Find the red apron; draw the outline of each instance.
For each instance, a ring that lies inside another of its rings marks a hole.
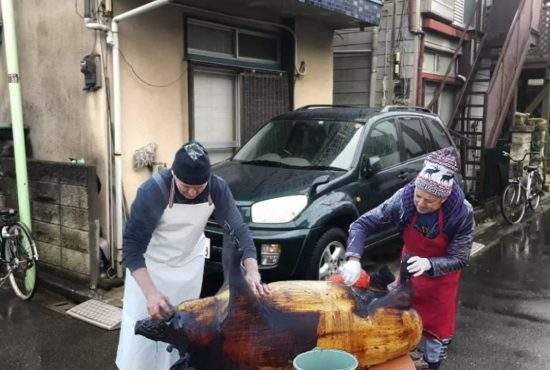
[[[413,308],[421,315],[424,331],[439,339],[451,338],[455,331],[455,320],[457,304],[457,294],[459,285],[460,271],[456,271],[436,277],[430,277],[425,273],[418,277],[411,276],[411,284],[413,291]],[[419,256],[424,258],[445,256],[447,253],[448,239],[444,232],[443,214],[440,207],[438,215],[439,234],[433,239],[428,238],[415,228],[417,216],[416,211],[410,224],[403,232],[404,245],[402,255]]]

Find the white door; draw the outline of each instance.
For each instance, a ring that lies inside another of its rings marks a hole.
[[[233,73],[207,70],[194,70],[193,75],[193,110],[194,114],[193,129],[193,139],[198,141],[206,147],[209,152],[212,164],[231,157],[239,142],[238,107],[238,75]]]

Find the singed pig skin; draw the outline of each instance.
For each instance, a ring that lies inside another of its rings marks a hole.
[[[321,281],[283,281],[269,284],[272,293],[261,301],[248,294],[243,294],[230,298],[227,290],[217,296],[184,302],[177,307],[177,312],[169,322],[144,320],[136,325],[136,332],[152,339],[171,343],[177,347],[184,345],[190,357],[190,365],[199,370],[292,369],[292,361],[295,356],[316,347],[342,349],[355,355],[359,360],[360,368],[384,362],[407,353],[419,342],[422,330],[421,321],[418,314],[410,308],[411,291],[406,283],[389,293],[366,290],[362,291]]]

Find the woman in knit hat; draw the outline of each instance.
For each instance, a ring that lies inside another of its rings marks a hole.
[[[449,147],[430,154],[425,161],[424,167],[415,180],[398,191],[389,199],[376,208],[364,214],[350,226],[346,261],[342,269],[345,283],[352,286],[358,278],[361,270],[360,261],[367,237],[377,232],[390,223],[397,225],[401,230],[404,243],[401,259],[407,259],[407,269],[411,275],[411,285],[413,289],[413,306],[421,316],[424,330],[419,349],[429,369],[437,369],[446,356],[446,350],[455,332],[455,321],[457,302],[457,295],[461,270],[465,267],[469,257],[473,238],[474,221],[472,207],[465,199],[462,191],[454,180],[454,175],[459,169],[456,149]]]
[[[156,173],[139,188],[132,206],[130,218],[126,226],[123,242],[123,254],[127,269],[125,283],[123,312],[116,363],[119,369],[169,369],[179,358],[177,351],[166,352],[166,344],[158,343],[134,334],[135,322],[149,316],[155,319],[165,318],[173,312],[172,305],[187,300],[198,298],[201,291],[205,255],[211,246],[203,233],[208,220],[212,214],[218,224],[223,226],[225,235],[236,239],[243,250],[242,263],[245,269],[245,279],[254,294],[261,296],[269,293],[267,286],[261,283],[255,247],[249,229],[242,219],[228,185],[220,178],[212,175],[208,154],[204,147],[195,141],[184,145],[177,151],[171,169]],[[224,248],[233,244],[224,242]]]

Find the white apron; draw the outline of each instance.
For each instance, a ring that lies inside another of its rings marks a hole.
[[[201,290],[205,257],[205,251],[208,241],[204,234],[204,229],[208,220],[214,209],[214,205],[210,201],[202,204],[173,204],[172,208],[166,208],[153,234],[145,255],[145,260],[148,273],[159,292],[167,297],[172,305],[176,305],[184,301],[198,298]],[[179,358],[179,353],[174,349],[171,354],[166,351],[167,344],[162,342],[156,342],[134,333],[135,321],[149,317],[146,304],[146,300],[139,286],[128,269],[126,272],[123,305],[123,310],[116,364],[120,370],[168,370]]]

